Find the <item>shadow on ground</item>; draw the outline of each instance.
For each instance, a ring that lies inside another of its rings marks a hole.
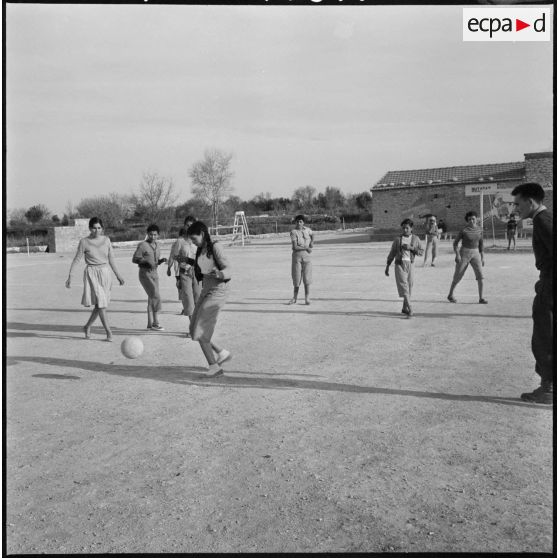
[[[489,403],[534,408],[553,412],[553,407],[523,402],[519,399],[493,396],[453,394],[386,388],[301,379],[285,379],[273,377],[280,374],[262,373],[249,373],[227,370],[225,375],[213,378],[204,373],[205,369],[200,367],[164,366],[159,367],[132,365],[118,365],[95,362],[46,357],[11,356],[7,358],[6,363],[9,367],[24,362],[54,366],[58,369],[65,367],[98,373],[98,372],[130,378],[137,378],[169,382],[174,384],[193,385],[204,387],[256,388],[263,389],[305,389],[325,391],[333,391],[386,396],[403,396],[456,401]]]
[[[14,322],[7,322],[6,328],[6,338],[19,337],[53,338],[64,339],[74,339],[85,340],[82,325],[66,325]],[[152,331],[145,328],[122,328],[115,326],[110,326],[114,335],[151,335],[174,336],[183,337],[186,331]],[[101,325],[94,325],[91,329],[92,335],[106,335]],[[56,335],[61,332],[73,333],[75,335]]]

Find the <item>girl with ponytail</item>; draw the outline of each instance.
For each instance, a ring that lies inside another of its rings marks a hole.
[[[208,363],[209,373],[213,376],[219,376],[223,374],[222,365],[233,357],[228,350],[220,348],[212,340],[218,317],[220,311],[226,303],[229,288],[228,284],[231,278],[231,269],[220,242],[212,240],[207,226],[202,221],[197,221],[188,228],[187,235],[197,248],[195,263],[195,270],[196,276],[202,283],[202,289],[190,321],[190,336],[194,341],[198,341]]]

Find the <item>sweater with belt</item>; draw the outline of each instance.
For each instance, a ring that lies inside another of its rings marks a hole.
[[[402,236],[398,236],[393,242],[387,259],[387,265],[389,266],[395,260],[395,264],[401,264],[403,255]],[[422,246],[419,237],[413,234],[412,234],[409,246],[410,260],[413,264],[416,255],[420,256],[423,252]]]

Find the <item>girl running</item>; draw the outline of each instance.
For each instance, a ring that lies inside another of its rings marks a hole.
[[[116,267],[113,255],[112,246],[109,238],[103,235],[103,224],[100,218],[94,217],[89,220],[90,235],[80,240],[75,257],[72,262],[67,280],[65,284],[67,288],[71,288],[71,278],[74,267],[84,257],[86,265],[84,273],[84,287],[81,304],[86,307],[94,306],[91,316],[83,327],[85,338],[90,340],[91,334],[91,326],[99,316],[107,336],[105,341],[112,342],[112,334],[106,313],[110,299],[110,294],[112,283],[111,268],[121,285],[124,285],[125,281],[120,275]]]

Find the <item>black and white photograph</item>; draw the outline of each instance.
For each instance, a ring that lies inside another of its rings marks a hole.
[[[378,4],[371,0],[290,0],[213,4],[144,1],[115,3],[4,2],[3,249],[3,555],[266,553],[556,553],[555,485],[556,278],[555,179],[555,3],[485,0],[470,4]]]

